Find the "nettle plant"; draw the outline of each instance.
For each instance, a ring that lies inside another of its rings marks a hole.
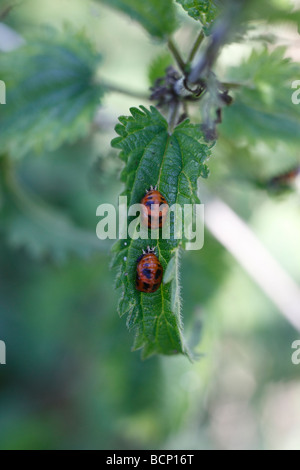
[[[219,133],[218,127],[222,122],[222,132],[228,142],[246,138],[251,144],[259,137],[266,142],[274,141],[274,136],[283,141],[298,142],[300,118],[299,109],[291,102],[291,83],[300,77],[299,66],[287,58],[283,47],[276,47],[276,37],[264,29],[268,25],[286,22],[297,24],[300,18],[300,11],[293,11],[292,4],[282,7],[279,1],[262,2],[257,0],[101,0],[105,4],[128,15],[143,26],[154,40],[160,43],[162,51],[151,65],[149,74],[152,81],[149,97],[150,107],[130,108],[130,115],[120,117],[115,129],[118,136],[112,142],[112,147],[120,151],[119,155],[124,164],[121,178],[129,205],[139,203],[145,194],[145,189],[154,186],[165,196],[170,206],[199,203],[198,190],[199,178],[207,178],[209,174],[207,162],[213,152]],[[65,142],[73,142],[89,132],[101,100],[105,94],[116,91],[113,85],[101,79],[101,56],[82,33],[75,33],[69,28],[59,32],[48,28],[37,38],[30,38],[18,49],[0,56],[0,78],[6,83],[6,106],[1,109],[0,126],[2,163],[5,179],[16,199],[25,198],[17,187],[13,172],[13,162],[30,152],[42,149],[55,150]],[[191,357],[183,332],[179,274],[180,250],[185,248],[185,241],[173,238],[152,240],[131,239],[120,240],[114,245],[112,266],[117,269],[116,287],[120,289],[119,314],[127,317],[128,328],[134,331],[134,350],[142,348],[143,359],[155,354],[183,354]],[[147,245],[153,247],[164,271],[163,281],[158,289],[151,294],[137,290],[135,284],[137,261]],[[222,71],[222,77],[216,74],[218,59],[224,47],[233,43],[250,43],[250,36],[253,50],[239,65]],[[197,22],[198,32],[187,56],[183,57],[179,47],[175,43],[173,35],[180,28],[181,18],[185,13]],[[76,232],[78,236],[71,238],[79,251],[92,242]],[[26,196],[27,207],[34,207],[34,203]],[[66,225],[63,230],[74,230]]]

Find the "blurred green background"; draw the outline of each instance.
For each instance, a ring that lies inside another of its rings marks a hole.
[[[64,145],[52,152],[41,151],[39,155],[29,155],[17,164],[18,179],[25,188],[53,209],[71,219],[83,233],[82,244],[90,245],[82,258],[75,253],[63,257],[60,246],[71,243],[62,225],[53,223],[52,214],[45,225],[2,189],[0,211],[0,339],[5,341],[7,349],[7,366],[0,366],[0,449],[300,449],[300,367],[291,363],[291,343],[300,336],[230,254],[207,231],[204,249],[198,252],[187,252],[182,255],[182,292],[185,335],[202,356],[200,360],[192,364],[184,357],[155,357],[143,362],[138,353],[131,353],[132,337],[127,331],[124,319],[119,320],[116,309],[118,295],[113,288],[114,274],[109,270],[110,244],[98,241],[95,234],[97,205],[106,202],[115,204],[122,188],[118,178],[122,165],[115,151],[110,150],[110,141],[114,136],[114,126],[120,114],[128,114],[128,107],[150,103],[115,93],[106,96],[89,135],[72,145]],[[268,249],[296,281],[300,283],[299,217],[300,211],[300,196],[296,189],[276,196],[244,179],[249,173],[260,179],[269,178],[300,163],[299,148],[274,142],[267,146],[262,143],[229,142],[222,134],[209,163],[212,176],[201,184],[225,201],[245,220]],[[24,37],[45,24],[61,28],[67,23],[86,33],[104,57],[101,72],[102,77],[135,92],[148,92],[148,65],[165,47],[149,38],[141,27],[124,16],[99,4],[77,0],[27,0],[12,11],[4,22]],[[182,25],[175,37],[185,54],[188,50],[197,30],[195,22],[182,16]],[[219,64],[221,71],[249,54],[249,46],[230,46],[225,49]],[[279,32],[280,42],[292,46],[291,55],[296,54],[294,41],[300,41],[295,28],[283,27]],[[54,245],[55,257],[43,250],[43,236]],[[39,233],[31,227],[42,224]],[[77,243],[81,243],[81,231]]]

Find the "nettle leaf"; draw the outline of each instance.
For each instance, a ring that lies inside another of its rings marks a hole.
[[[174,7],[173,0],[115,0],[97,0],[109,6],[121,11],[140,23],[149,33],[151,35],[160,39],[165,39],[174,32],[177,27],[176,13]]]
[[[216,18],[220,11],[220,0],[176,0],[184,9],[189,15],[191,17],[196,20],[201,22],[204,27],[207,28],[211,25]]]
[[[134,349],[141,349],[144,358],[156,353],[169,355],[179,353],[189,355],[183,336],[179,279],[179,254],[181,241],[174,238],[173,229],[174,222],[171,217],[171,239],[150,240],[150,233],[148,240],[136,239],[119,240],[114,248],[113,266],[118,268],[116,286],[122,289],[119,311],[121,316],[127,315],[127,326],[135,332]],[[175,202],[180,205],[199,202],[197,195],[197,179],[208,170],[204,161],[210,156],[210,149],[203,139],[199,127],[186,121],[176,127],[171,136],[168,131],[168,124],[162,115],[153,107],[148,110],[142,106],[141,109],[132,108],[130,117],[121,117],[116,129],[119,136],[112,141],[112,146],[121,150],[120,157],[126,164],[121,176],[125,186],[124,194],[128,199],[128,206],[140,202],[145,193],[145,189],[152,185],[157,185],[158,189],[166,198],[171,207]],[[165,272],[166,280],[155,293],[149,294],[136,291],[135,282],[137,260],[148,245],[153,246]]]
[[[228,138],[247,140],[253,143],[258,140],[268,141],[276,145],[276,139],[292,143],[299,143],[300,107],[292,103],[292,84],[295,79],[300,76],[300,64],[292,62],[291,59],[285,57],[285,48],[280,47],[271,52],[266,49],[252,52],[249,58],[238,66],[232,68],[227,72],[226,81],[237,83],[242,85],[236,90],[234,103],[228,108],[224,109],[224,118],[223,123],[220,127],[221,133]]]
[[[35,38],[16,50],[11,52],[0,55],[0,61],[1,79],[5,81],[7,90],[6,105],[1,108],[0,129],[2,151],[7,151],[11,156],[21,157],[32,151],[47,150],[53,150],[57,148],[64,142],[73,142],[87,133],[104,91],[102,87],[95,82],[95,74],[101,58],[86,38],[81,34],[72,34],[69,30],[61,33],[51,29],[44,31],[42,37]]]

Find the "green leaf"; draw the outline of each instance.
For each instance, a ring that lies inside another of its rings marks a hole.
[[[177,29],[177,23],[174,5],[172,0],[103,0],[97,0],[130,16],[133,20],[137,21],[148,31],[150,35],[160,39],[165,39]]]
[[[152,86],[154,85],[156,80],[165,76],[166,74],[166,69],[173,64],[173,59],[170,53],[166,51],[154,58],[149,67],[148,77],[150,85]]]
[[[120,315],[127,315],[127,326],[135,331],[134,349],[143,349],[142,355],[144,358],[156,353],[167,354],[181,353],[189,355],[183,336],[183,329],[181,319],[181,307],[179,277],[179,252],[181,241],[174,238],[173,232],[174,224],[171,218],[171,238],[155,240],[130,239],[118,241],[115,247],[112,265],[118,269],[116,286],[123,288],[119,308]],[[157,185],[158,189],[166,198],[171,207],[175,202],[180,205],[199,202],[197,195],[197,183],[200,176],[207,171],[204,162],[210,154],[210,150],[203,140],[198,126],[193,125],[187,120],[175,128],[171,136],[168,131],[168,124],[162,115],[153,106],[149,111],[142,106],[141,109],[132,108],[130,117],[121,117],[116,129],[119,136],[112,141],[112,146],[121,150],[120,157],[126,164],[121,177],[126,186],[123,195],[128,196],[128,205],[139,203],[144,195],[147,187]],[[154,246],[165,273],[171,282],[164,284],[153,294],[141,293],[135,289],[135,280],[137,259],[148,245]],[[168,275],[168,265],[172,259],[173,278]]]
[[[176,0],[184,9],[189,15],[191,17],[196,20],[201,22],[204,27],[207,28],[211,25],[216,18],[219,13],[220,9],[220,0]]]
[[[101,58],[86,38],[81,34],[72,34],[70,30],[60,33],[51,29],[45,31],[42,36],[28,41],[25,45],[14,51],[0,55],[0,61],[1,79],[5,81],[7,93],[6,105],[1,107],[0,128],[2,151],[7,151],[11,156],[21,157],[30,152],[44,150],[53,150],[57,148],[64,142],[73,142],[87,134],[104,91],[95,81],[95,74]]]
[[[295,79],[300,76],[300,64],[294,63],[289,59],[285,57],[285,49],[281,47],[270,53],[267,49],[252,52],[249,58],[238,66],[230,69],[227,74],[226,81],[237,83],[241,85],[237,90],[234,103],[224,110],[224,119],[220,129],[223,135],[235,140],[246,139],[253,143],[258,140],[262,140],[272,142],[282,140],[293,143],[299,143],[300,137],[299,133],[300,119],[300,107],[292,103],[292,84]]]

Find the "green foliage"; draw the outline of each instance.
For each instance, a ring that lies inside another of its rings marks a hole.
[[[219,12],[219,0],[176,0],[193,19],[200,21],[205,28],[209,27],[215,19]]]
[[[10,4],[12,3],[7,0],[2,0],[0,7],[0,21],[3,21],[9,13],[11,9],[14,7]]]
[[[150,85],[154,85],[155,81],[160,78],[165,76],[167,68],[172,65],[174,61],[170,53],[166,51],[154,58],[149,67],[148,76],[149,81]]]
[[[300,74],[300,65],[285,57],[285,48],[280,47],[271,52],[266,49],[254,50],[248,59],[238,66],[228,70],[226,80],[240,84],[233,105],[224,111],[224,120],[221,130],[222,134],[233,139],[245,138],[252,142],[257,140],[272,141],[276,139],[295,143],[299,142],[300,108],[292,103],[292,83]]]
[[[172,0],[142,0],[144,1],[136,0],[98,0],[109,6],[121,11],[140,23],[148,32],[151,35],[160,39],[165,39],[176,29],[177,24],[174,5]]]
[[[183,357],[157,357],[142,363],[138,354],[130,354],[131,337],[116,314],[118,293],[113,288],[113,274],[108,268],[109,251],[104,241],[98,241],[95,235],[95,210],[98,204],[116,201],[121,188],[117,177],[121,164],[108,148],[116,109],[130,105],[129,98],[107,95],[104,110],[86,139],[45,153],[65,131],[69,141],[69,125],[62,123],[55,136],[51,126],[45,131],[50,136],[29,133],[31,141],[39,142],[42,158],[35,158],[30,146],[31,155],[13,164],[6,154],[12,173],[8,175],[0,162],[0,339],[6,341],[8,366],[0,366],[0,448],[10,449],[136,449],[299,448],[300,437],[299,392],[299,369],[291,361],[291,343],[299,336],[222,245],[207,231],[203,250],[185,253],[180,260],[185,333],[203,358],[192,365]],[[235,95],[235,105],[224,109],[222,134],[210,163],[212,177],[204,183],[212,197],[216,194],[244,219],[296,282],[300,284],[299,233],[299,195],[295,192],[276,199],[250,180],[258,180],[263,188],[272,177],[299,166],[299,106],[291,105],[291,80],[299,80],[299,68],[280,56],[260,51],[225,74],[223,61],[220,79],[243,84],[229,93]],[[156,41],[138,41],[129,21],[120,22],[120,30],[115,28],[116,14],[106,9],[105,14],[91,18],[93,2],[81,0],[0,0],[0,16],[5,6],[16,5],[4,21],[27,39],[44,21],[62,24],[67,21],[87,29],[101,50],[103,42],[109,44],[109,54],[103,65],[103,75],[125,89],[127,85],[146,87],[148,56],[159,52]],[[135,190],[134,202],[143,194],[145,187],[155,182],[157,161],[162,162],[160,141],[168,126],[156,111],[151,111],[151,116],[121,119],[119,144],[126,169],[122,176],[129,197],[144,175],[134,164],[148,165],[155,178],[142,178],[139,192]],[[131,307],[138,297],[147,303],[147,332],[151,340],[151,310],[153,297],[159,312],[162,304],[161,293],[165,295],[172,336],[179,343],[177,317],[168,310],[177,312],[179,248],[174,243],[164,263],[164,286],[155,295],[138,294],[123,274],[127,272],[134,282],[135,264],[128,268],[123,256],[134,256],[134,240],[126,252],[122,243],[115,246],[116,265],[120,270],[119,282]],[[247,47],[231,45],[230,54],[234,61],[256,41],[266,41],[260,32],[274,34],[276,44],[276,28],[266,22],[293,21],[293,30],[286,30],[293,37],[299,12],[291,13],[289,0],[248,0],[249,9],[245,13],[246,27],[240,30],[253,33]],[[187,101],[186,111],[196,118],[210,100],[207,120],[214,120],[218,102],[215,98],[216,87],[210,78],[209,90],[200,101]],[[171,182],[163,187],[177,189],[175,165],[182,171],[176,146],[166,145]],[[197,128],[185,122],[167,141],[182,141],[182,149],[189,149],[193,139],[187,139],[187,129],[196,134],[194,140],[200,136]],[[32,101],[42,102],[41,96],[58,84],[51,85],[55,75],[50,72],[30,93]],[[87,60],[78,51],[81,45],[76,36],[68,41],[69,57],[84,58],[75,70],[80,71]],[[12,67],[11,80],[30,71],[21,54],[13,53],[18,60]],[[175,41],[186,50],[189,35],[185,27]],[[126,50],[133,58],[128,67],[121,67],[119,58]],[[22,103],[14,115],[17,122],[22,115],[25,125],[31,113],[25,114]],[[39,50],[48,52],[55,42],[51,36]],[[21,133],[18,128],[10,138],[10,149]],[[4,57],[2,53],[0,79],[4,79]],[[1,34],[1,46],[10,46],[8,39]],[[37,120],[50,116],[42,108]],[[91,251],[93,255],[88,261],[79,257]],[[93,121],[93,112],[85,121],[88,128]],[[156,160],[149,152],[155,142]],[[149,5],[148,1],[139,0],[139,8]],[[5,135],[0,131],[1,154]],[[19,80],[19,94],[23,103],[22,84]],[[8,108],[0,106],[1,119]],[[53,258],[66,261],[58,265],[53,263]],[[99,94],[95,93],[95,108],[99,102]],[[151,132],[154,140],[146,147]],[[233,36],[229,40],[240,41],[241,37]],[[23,51],[32,46],[30,39]],[[92,89],[93,78],[86,90]],[[167,175],[165,164],[161,174]],[[76,61],[65,66],[73,68]]]
[[[298,24],[298,29],[300,24],[300,10],[295,10],[295,2],[291,0],[285,0],[281,1],[275,0],[271,0],[267,2],[263,2],[260,0],[252,0],[245,3],[244,18],[248,21],[262,21],[266,22],[270,24],[272,23],[276,24],[281,23],[294,23]]]
[[[118,268],[116,287],[122,287],[122,294],[119,306],[120,316],[127,315],[127,326],[135,331],[134,349],[144,348],[142,354],[144,358],[156,353],[169,354],[180,353],[189,354],[182,335],[180,290],[179,283],[179,254],[180,240],[174,238],[174,223],[171,218],[171,238],[154,240],[131,239],[121,240],[115,245],[113,266]],[[197,181],[207,170],[204,164],[210,153],[208,146],[204,143],[198,126],[193,125],[186,121],[176,127],[173,133],[169,135],[167,122],[153,106],[150,111],[141,106],[141,110],[132,108],[130,117],[121,117],[116,129],[120,137],[113,140],[112,146],[121,150],[120,157],[125,163],[121,178],[125,185],[124,195],[128,197],[128,205],[139,203],[144,195],[147,187],[156,185],[171,206],[176,203],[181,205],[198,202],[197,191]],[[149,245],[154,246],[158,257],[167,275],[167,284],[162,284],[159,290],[152,294],[139,293],[135,287],[136,263],[142,252]]]
[[[51,211],[50,214],[45,211],[40,214],[40,218],[27,216],[21,213],[13,215],[7,222],[5,229],[7,235],[9,245],[15,249],[24,248],[36,259],[45,259],[50,257],[57,262],[64,262],[69,254],[77,255],[75,256],[86,258],[92,253],[102,250],[101,245],[92,233],[86,230],[78,228],[65,215]]]
[[[15,249],[23,249],[36,260],[51,259],[59,263],[64,262],[71,255],[86,258],[92,254],[109,249],[105,242],[99,242],[93,231],[76,225],[70,216],[63,211],[45,202],[22,183],[20,177],[15,175],[15,169],[7,158],[0,157],[0,183],[1,195],[0,199],[1,215],[1,232],[9,245]],[[79,184],[76,191],[77,197],[81,197]],[[47,167],[48,173],[51,173],[51,167]],[[43,178],[40,172],[38,177]],[[67,169],[71,172],[71,166]]]
[[[11,156],[21,157],[30,152],[38,152],[44,149],[53,150],[59,147],[63,142],[73,142],[80,137],[86,135],[89,130],[94,115],[104,91],[102,87],[95,82],[95,73],[100,62],[101,58],[86,38],[81,34],[73,34],[69,30],[62,33],[52,30],[46,30],[43,35],[30,40],[23,46],[14,51],[0,55],[1,78],[5,81],[7,88],[7,105],[1,109],[0,128],[2,151],[7,151]]]

